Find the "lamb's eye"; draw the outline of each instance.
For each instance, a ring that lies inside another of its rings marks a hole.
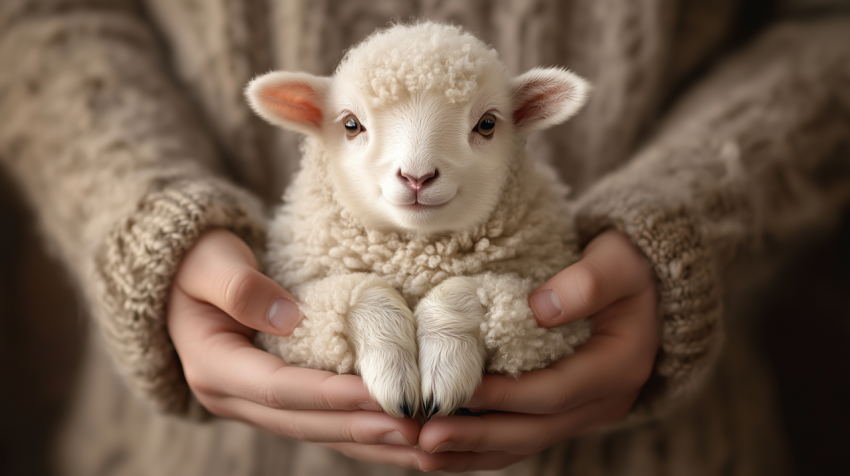
[[[343,119],[343,123],[346,131],[347,136],[354,137],[360,133],[363,129],[358,119],[353,115],[348,115]]]
[[[493,115],[488,113],[483,115],[479,120],[475,130],[485,137],[488,137],[492,135],[495,129],[496,119]]]

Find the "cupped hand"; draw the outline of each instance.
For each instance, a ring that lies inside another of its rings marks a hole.
[[[234,234],[224,230],[214,230],[203,235],[182,260],[170,296],[167,320],[169,333],[181,360],[187,381],[198,400],[211,412],[222,417],[238,419],[281,436],[314,442],[340,442],[374,445],[392,450],[392,445],[410,446],[416,443],[420,425],[409,419],[397,419],[384,414],[372,400],[360,377],[288,366],[284,361],[251,345],[256,330],[277,335],[290,335],[300,317],[294,298],[270,279],[258,271],[255,257],[246,244]],[[372,460],[385,461],[379,455]]]
[[[421,449],[398,447],[383,451],[379,447],[345,443],[329,445],[357,459],[388,461],[425,470],[442,470],[453,471],[498,469],[588,430],[620,420],[627,414],[651,372],[659,345],[659,329],[656,319],[657,297],[654,278],[647,260],[624,235],[611,231],[598,236],[586,248],[581,260],[563,271],[543,285],[530,296],[529,302],[541,327],[551,327],[590,316],[592,324],[592,337],[573,354],[544,369],[523,374],[517,379],[495,375],[485,375],[482,384],[466,406],[474,410],[494,410],[499,412],[473,416],[453,416],[432,419],[422,427],[418,441]]]

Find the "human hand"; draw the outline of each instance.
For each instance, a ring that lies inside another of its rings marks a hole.
[[[474,416],[453,416],[432,419],[423,426],[419,436],[419,445],[424,452],[413,448],[397,447],[381,452],[379,447],[345,443],[330,445],[346,454],[360,459],[381,461],[428,470],[460,471],[478,469],[498,469],[590,429],[617,421],[627,414],[651,372],[659,344],[659,333],[656,317],[657,298],[653,275],[646,259],[625,236],[615,232],[606,232],[593,240],[586,248],[581,260],[555,276],[531,295],[529,302],[541,327],[552,327],[583,318],[592,317],[592,337],[572,355],[544,369],[525,373],[517,379],[496,375],[485,375],[481,386],[465,406],[474,410],[496,410],[500,412]]]
[[[256,330],[277,335],[289,335],[297,325],[300,315],[291,295],[258,271],[255,257],[246,244],[234,234],[224,230],[214,230],[203,235],[184,258],[177,272],[170,297],[167,319],[169,333],[181,360],[187,382],[201,404],[216,415],[241,420],[281,436],[315,442],[347,442],[368,445],[415,445],[420,427],[414,420],[393,418],[383,412],[372,400],[360,377],[288,366],[284,361],[251,345]]]

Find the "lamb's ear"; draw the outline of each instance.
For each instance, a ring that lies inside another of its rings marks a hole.
[[[562,123],[577,112],[585,103],[590,87],[586,80],[568,71],[557,68],[535,68],[517,77],[512,80],[513,117],[514,124],[518,127],[527,130],[544,129]]]
[[[298,72],[285,72],[279,71],[269,73],[254,79],[246,87],[245,94],[250,105],[256,113],[271,123],[306,134],[315,135],[321,131],[324,115],[323,111],[326,98],[330,89],[331,79]]]

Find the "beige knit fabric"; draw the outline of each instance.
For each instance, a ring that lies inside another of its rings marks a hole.
[[[165,304],[172,277],[182,255],[202,232],[213,227],[228,227],[257,247],[261,245],[264,234],[262,211],[257,199],[214,175],[221,168],[213,147],[188,104],[169,79],[151,30],[117,6],[109,11],[69,11],[57,17],[45,14],[46,6],[14,1],[0,5],[0,21],[28,13],[30,17],[5,31],[0,44],[0,63],[16,66],[0,68],[0,155],[38,212],[38,222],[55,253],[67,264],[101,327],[121,373],[138,394],[163,411],[186,412],[190,394],[165,328]]]
[[[659,407],[693,389],[719,351],[722,323],[717,275],[739,251],[763,251],[766,242],[785,243],[837,216],[850,196],[850,177],[846,176],[850,127],[845,115],[850,108],[850,24],[844,19],[809,25],[788,24],[773,29],[762,40],[723,66],[675,109],[650,145],[619,173],[606,177],[582,198],[577,226],[586,241],[611,225],[628,234],[650,259],[659,282],[662,344],[654,375],[637,407]],[[662,397],[651,401],[658,391]]]
[[[665,412],[671,415],[625,433],[579,439],[574,446],[562,445],[505,471],[543,474],[582,469],[582,474],[639,474],[645,468],[703,468],[703,474],[754,474],[757,462],[722,441],[733,434],[751,444],[757,433],[738,429],[767,426],[736,406],[746,385],[727,385],[735,365],[722,365],[693,405],[686,399],[709,378],[722,339],[720,275],[738,250],[779,248],[801,232],[829,222],[848,201],[850,24],[846,18],[803,21],[771,29],[739,56],[708,75],[667,115],[655,136],[646,135],[672,87],[695,72],[725,39],[735,8],[718,15],[706,32],[681,27],[700,2],[667,0],[610,1],[582,0],[471,1],[323,2],[300,0],[113,1],[95,0],[3,0],[0,9],[0,163],[20,185],[35,212],[46,242],[69,270],[83,294],[116,366],[136,395],[161,410],[187,415],[191,399],[163,323],[169,282],[182,254],[205,229],[216,226],[230,228],[258,247],[263,228],[259,202],[220,176],[227,176],[262,191],[268,170],[292,171],[295,161],[269,164],[274,139],[286,155],[293,139],[272,137],[237,98],[246,79],[272,66],[328,74],[344,49],[393,15],[419,15],[466,24],[495,46],[515,72],[540,64],[565,64],[588,78],[597,86],[587,110],[567,126],[532,140],[531,150],[549,158],[582,195],[577,224],[583,243],[609,225],[626,232],[651,260],[659,281],[662,348],[654,373],[632,415],[633,422]],[[77,417],[97,415],[88,440],[73,439],[79,452],[64,461],[78,473],[157,474],[253,474],[284,467],[305,475],[338,468],[340,473],[405,474],[399,469],[368,467],[312,445],[283,442],[230,422],[204,428],[158,416],[133,402],[100,361],[82,394]],[[705,435],[694,430],[716,420],[728,426]],[[629,165],[590,187],[599,176],[631,158]],[[674,442],[676,451],[660,451],[661,442]],[[226,461],[233,464],[205,465],[198,461]],[[191,441],[195,452],[178,454]],[[112,427],[111,440],[97,430]],[[740,374],[735,383],[756,381]]]

